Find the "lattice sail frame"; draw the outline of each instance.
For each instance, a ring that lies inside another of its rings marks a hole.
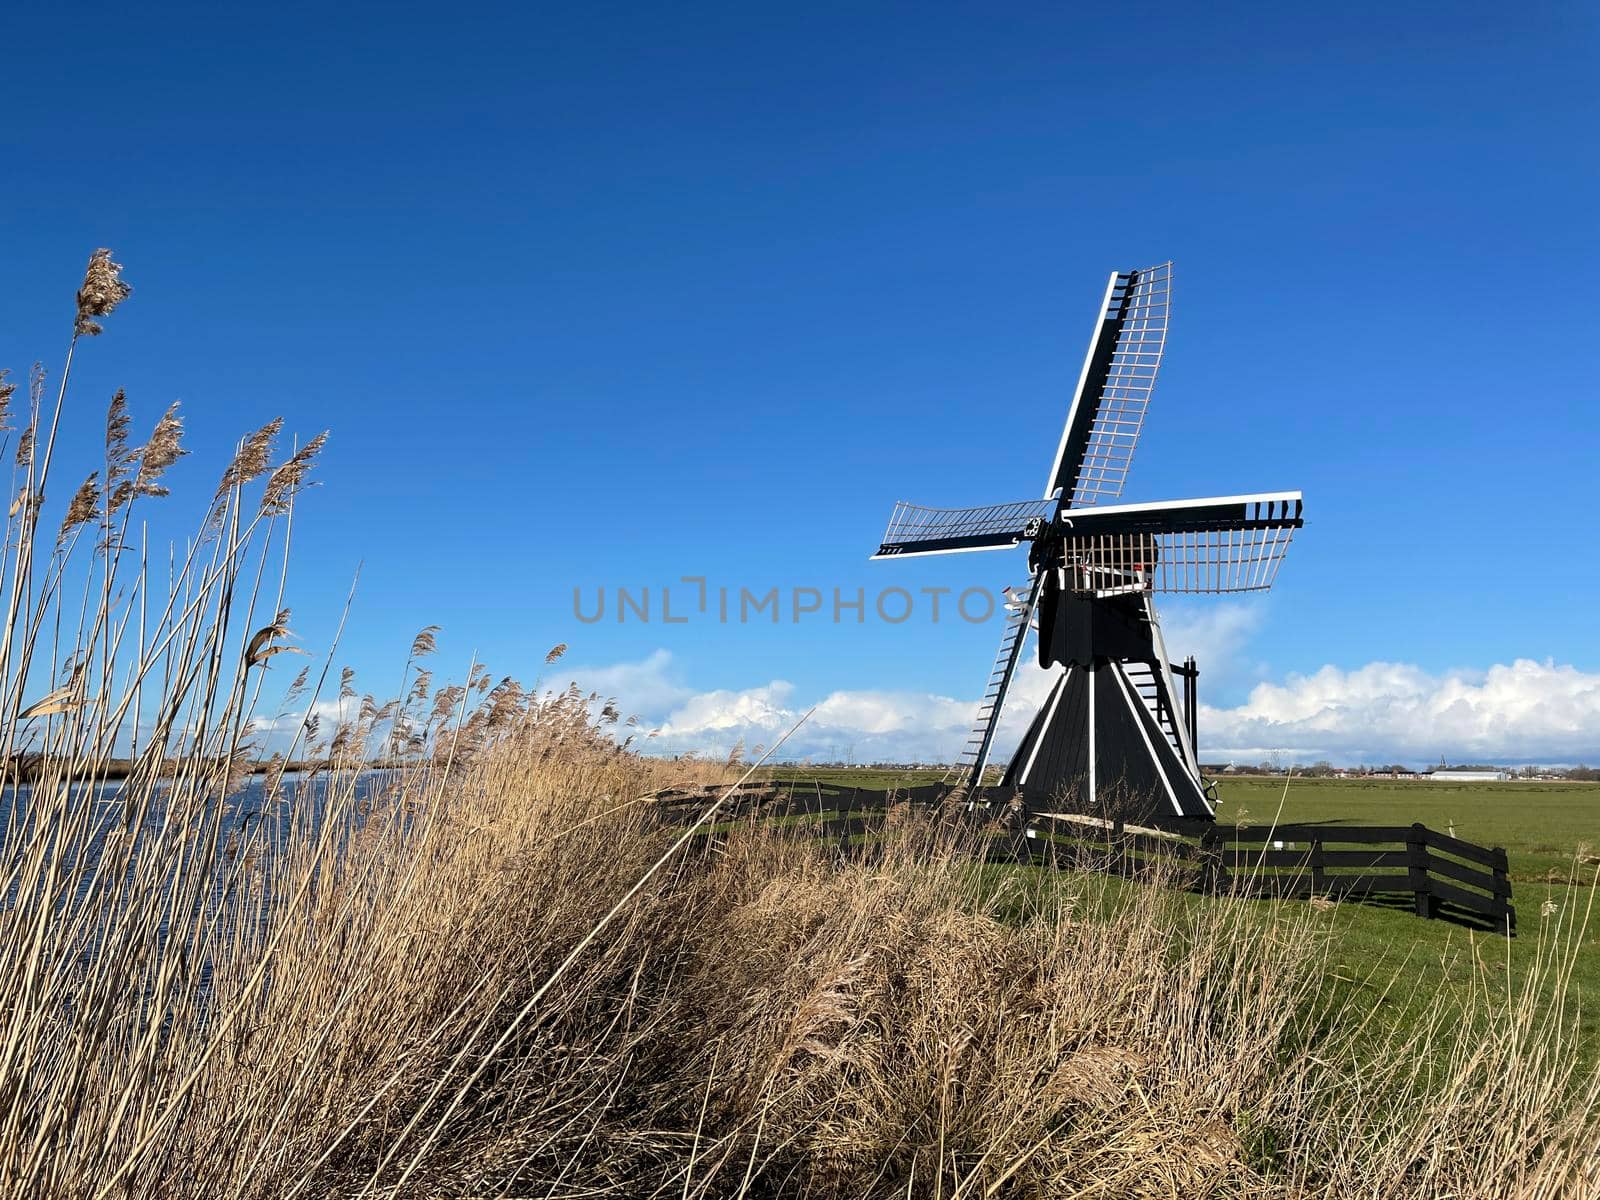
[[[1121,313],[1121,323],[1100,395],[1084,399],[1094,403],[1084,455],[1067,505],[1075,509],[1115,500],[1121,496],[1143,426],[1165,348],[1171,310],[1172,262],[1115,278],[1101,318],[1110,319]]]
[[[905,556],[1014,546],[1020,542],[1033,522],[1051,520],[1056,504],[1051,500],[1032,499],[965,509],[936,509],[903,502],[896,504],[877,553],[873,557]]]
[[[1293,526],[1265,528],[1193,531],[1160,534],[1116,533],[1065,539],[1066,586],[1074,591],[1100,593],[1136,590],[1174,594],[1213,594],[1270,590],[1294,535]]]
[[[1299,492],[1257,497],[1224,497],[1167,506],[1134,506],[1121,510],[1103,509],[1076,519],[1091,528],[1068,533],[1062,544],[1066,586],[1075,591],[1097,593],[1139,591],[1197,595],[1270,590],[1297,528],[1302,527],[1302,501]],[[1124,527],[1095,533],[1091,524],[1107,518]]]

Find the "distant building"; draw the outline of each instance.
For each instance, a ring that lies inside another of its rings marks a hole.
[[[1430,780],[1442,782],[1487,782],[1508,780],[1512,777],[1508,771],[1489,769],[1437,769],[1427,776]]]

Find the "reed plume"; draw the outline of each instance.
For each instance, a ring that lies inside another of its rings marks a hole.
[[[328,433],[319,434],[302,447],[289,459],[271,472],[261,503],[262,514],[279,515],[286,513],[294,497],[304,485],[304,481],[316,457],[325,445]]]
[[[189,452],[181,447],[183,428],[181,418],[177,415],[178,403],[174,402],[158,421],[148,440],[138,453],[138,466],[133,482],[132,495],[158,497],[169,495],[168,489],[159,482],[166,470]]]
[[[98,481],[98,472],[92,472],[74,494],[64,515],[57,537],[57,549],[60,550],[73,530],[96,520],[99,514],[100,491]]]
[[[124,300],[131,294],[131,287],[119,278],[123,267],[111,259],[111,250],[101,248],[95,251],[90,257],[83,282],[77,294],[77,308],[74,329],[74,335],[98,336],[102,331],[102,326],[94,319],[108,316]]]
[[[437,648],[436,636],[442,628],[437,625],[429,625],[420,630],[413,641],[409,655],[414,659],[435,653]]]

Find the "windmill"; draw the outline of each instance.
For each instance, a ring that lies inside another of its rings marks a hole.
[[[1029,547],[1027,585],[1007,590],[1006,627],[971,736],[947,780],[972,793],[981,783],[1007,694],[1030,629],[1037,628],[1039,664],[1057,673],[1050,691],[1010,761],[1003,782],[1024,795],[1124,817],[1210,819],[1214,814],[1200,774],[1194,742],[1195,673],[1192,661],[1179,670],[1187,685],[1181,710],[1152,594],[1264,591],[1270,587],[1301,519],[1302,496],[1295,491],[1140,504],[1118,504],[1163,355],[1170,311],[1172,264],[1111,274],[1042,499],[955,510],[897,504],[874,559]]]

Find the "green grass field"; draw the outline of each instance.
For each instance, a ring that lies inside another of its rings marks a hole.
[[[1345,903],[1324,917],[1336,937],[1333,971],[1340,979],[1422,981],[1447,991],[1483,986],[1483,973],[1519,989],[1542,945],[1559,926],[1565,936],[1593,898],[1600,861],[1600,783],[1532,783],[1438,784],[1422,781],[1291,779],[1243,776],[1219,779],[1219,822],[1247,821],[1253,826],[1315,821],[1389,825],[1419,823],[1474,843],[1507,850],[1520,935],[1512,940],[1468,931],[1446,921],[1423,921],[1405,911],[1355,903]],[[1594,913],[1576,950],[1570,999],[1577,1002],[1591,1053],[1600,1053],[1600,912]],[[943,772],[775,767],[768,777],[879,788],[935,783]],[[1399,1019],[1423,1002],[1424,995],[1397,996],[1389,1001]]]
[[[1492,974],[1520,987],[1535,956],[1558,922],[1567,931],[1593,900],[1600,849],[1600,784],[1531,783],[1436,784],[1422,781],[1277,779],[1236,776],[1219,781],[1219,821],[1236,821],[1242,812],[1253,826],[1271,822],[1282,804],[1281,823],[1335,820],[1351,824],[1423,824],[1472,842],[1507,850],[1520,933],[1514,940],[1475,934],[1477,954]],[[1467,932],[1451,923],[1423,921],[1407,913],[1359,904],[1344,904],[1328,917],[1338,936],[1336,971],[1349,976],[1435,978],[1446,991],[1477,986]],[[1569,998],[1577,1002],[1591,1054],[1600,1052],[1600,912],[1594,913],[1577,948]],[[1546,902],[1558,907],[1547,915]]]
[[[1562,881],[1573,875],[1576,855],[1600,852],[1600,783],[1497,783],[1455,784],[1377,780],[1288,780],[1268,778],[1234,777],[1220,780],[1218,820],[1234,821],[1243,808],[1254,825],[1271,821],[1283,797],[1282,823],[1333,819],[1352,824],[1408,824],[1417,822],[1477,844],[1506,849],[1515,885],[1520,909],[1535,892],[1531,885],[1549,880]],[[1592,861],[1583,878],[1593,875]]]

